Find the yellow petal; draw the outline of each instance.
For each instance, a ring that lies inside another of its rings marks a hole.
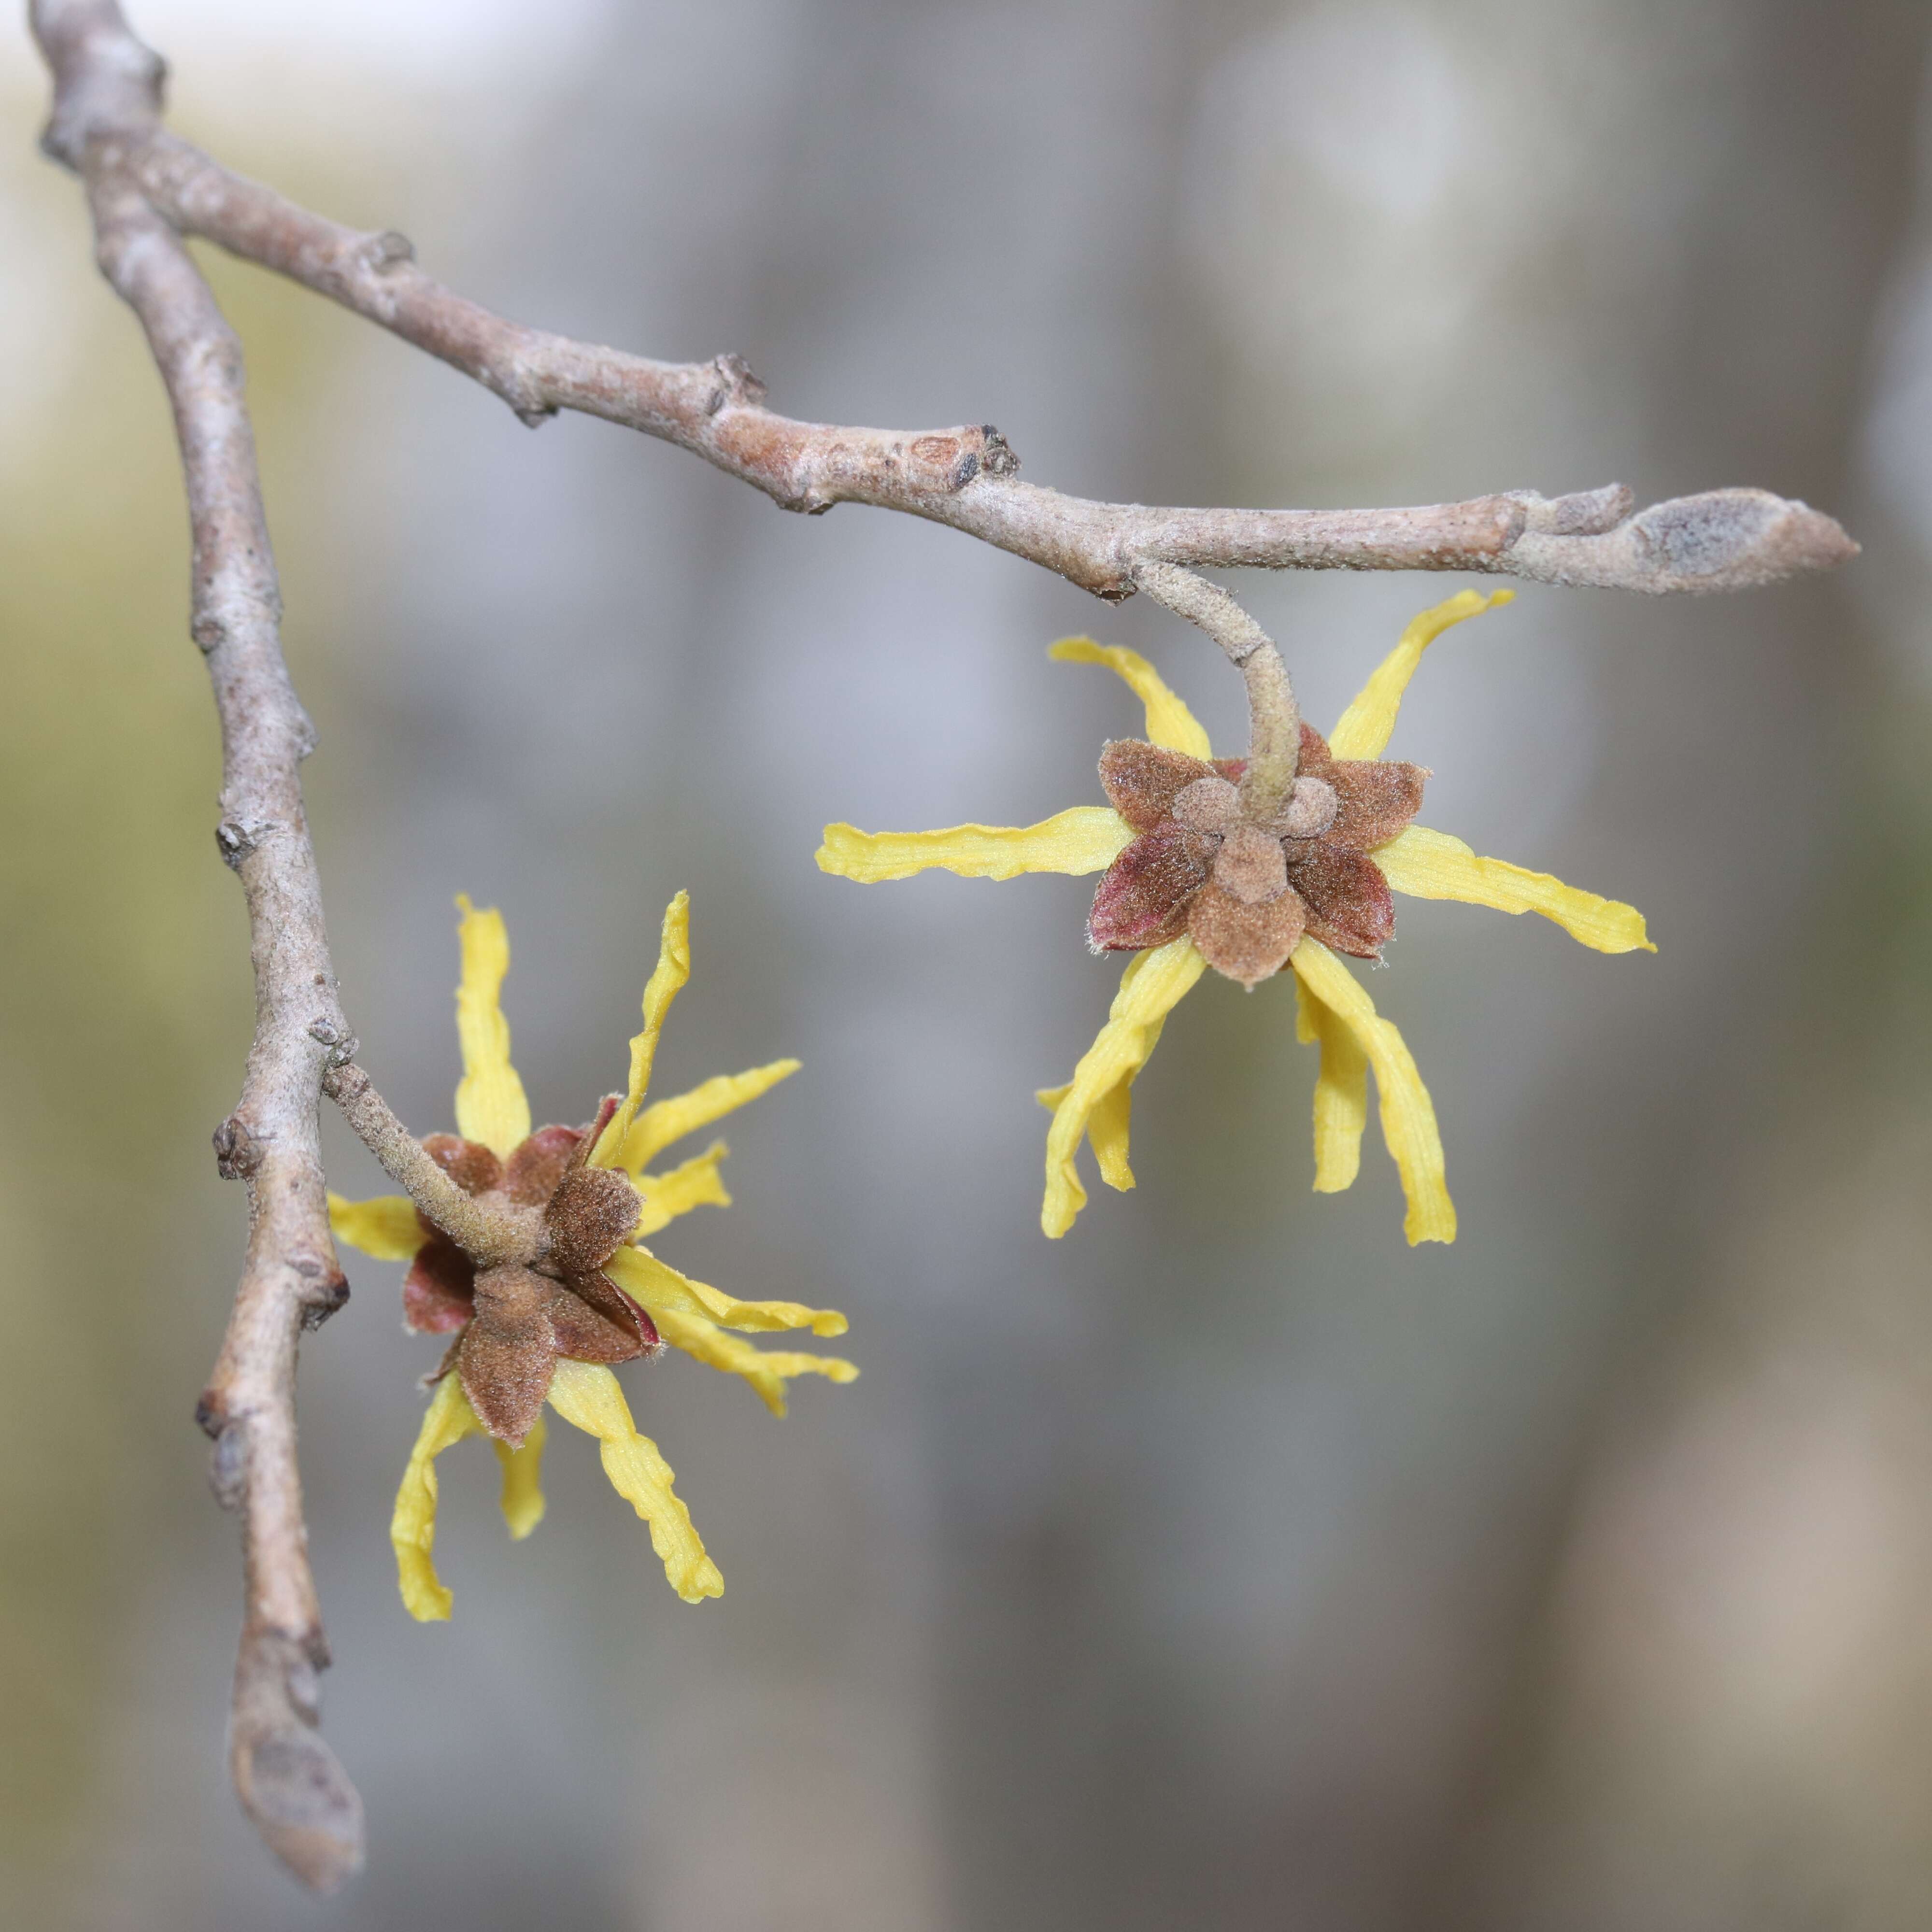
[[[483,1144],[500,1156],[506,1156],[530,1132],[532,1117],[522,1084],[510,1059],[510,1031],[500,1005],[500,988],[510,961],[507,934],[500,913],[494,908],[478,911],[464,894],[456,901],[460,911],[461,980],[456,995],[458,1025],[464,1073],[455,1094],[454,1111],[458,1130],[464,1138]]]
[[[1513,602],[1515,592],[1503,588],[1487,595],[1468,589],[1417,616],[1405,629],[1396,648],[1376,670],[1329,736],[1330,750],[1337,759],[1378,759],[1388,742],[1406,688],[1428,646],[1454,624]]]
[[[900,879],[932,868],[944,868],[964,877],[1006,880],[1030,872],[1085,874],[1104,870],[1134,837],[1131,830],[1111,807],[1073,807],[1036,825],[1020,829],[972,824],[922,832],[866,834],[842,822],[826,826],[816,860],[822,871],[866,884]]]
[[[1189,939],[1183,938],[1136,955],[1124,974],[1107,1022],[1077,1066],[1071,1084],[1060,1090],[1046,1144],[1046,1183],[1042,1213],[1042,1227],[1049,1238],[1059,1238],[1070,1229],[1087,1198],[1075,1166],[1080,1142],[1100,1124],[1094,1144],[1106,1180],[1117,1188],[1133,1184],[1126,1161],[1128,1112],[1125,1090],[1157,1045],[1167,1015],[1198,980],[1206,963]]]
[[[735,1075],[716,1076],[689,1092],[652,1104],[638,1113],[625,1138],[617,1164],[635,1175],[661,1149],[752,1100],[799,1070],[801,1063],[795,1058],[786,1058]]]
[[[1298,1036],[1304,1044],[1318,1042],[1321,1048],[1313,1106],[1313,1126],[1316,1162],[1315,1191],[1333,1192],[1347,1190],[1357,1178],[1367,1108],[1367,1059],[1352,1030],[1297,976]]]
[[[1088,1124],[1088,1136],[1103,1182],[1118,1192],[1132,1190],[1136,1184],[1128,1161],[1132,1077],[1121,1080],[1097,1102]],[[1160,1028],[1156,1026],[1149,1046],[1157,1044]]]
[[[642,1001],[644,1028],[630,1042],[630,1070],[626,1094],[588,1157],[590,1166],[613,1166],[648,1087],[656,1046],[665,1016],[677,992],[688,982],[691,970],[688,892],[680,891],[668,906],[662,923],[659,959],[646,987]]]
[[[1648,939],[1645,918],[1635,908],[1565,885],[1553,877],[1478,855],[1460,839],[1413,824],[1372,854],[1393,889],[1418,898],[1464,901],[1510,914],[1535,911],[1556,922],[1580,943],[1607,953],[1658,950]]]
[[[1087,1138],[1094,1153],[1103,1182],[1118,1191],[1129,1191],[1136,1185],[1128,1160],[1132,1075],[1130,1075],[1116,1083],[1096,1104],[1087,1126]],[[1056,1110],[1071,1090],[1070,1083],[1056,1088],[1037,1090],[1036,1099],[1050,1111]],[[1158,1043],[1158,1028],[1154,1042]]]
[[[786,1412],[785,1380],[804,1374],[817,1372],[842,1384],[856,1378],[858,1366],[844,1359],[797,1352],[765,1351],[725,1332],[713,1323],[699,1316],[664,1310],[655,1317],[664,1340],[706,1365],[745,1378],[774,1415],[782,1418]]]
[[[718,1172],[719,1164],[729,1151],[725,1142],[716,1141],[706,1152],[662,1174],[641,1174],[636,1180],[644,1201],[640,1220],[633,1232],[634,1238],[658,1232],[673,1220],[700,1204],[730,1205],[732,1201]]]
[[[676,1313],[698,1316],[728,1328],[754,1332],[776,1332],[808,1328],[822,1338],[845,1334],[849,1325],[843,1314],[785,1301],[742,1302],[681,1274],[640,1246],[619,1248],[604,1264],[603,1272],[653,1315]]]
[[[399,1590],[409,1613],[418,1621],[447,1620],[451,1612],[452,1594],[439,1580],[432,1560],[439,1490],[434,1460],[444,1450],[470,1435],[484,1433],[482,1424],[470,1406],[458,1376],[452,1372],[437,1383],[399,1489],[392,1516],[391,1537],[398,1563]]]
[[[1126,646],[1103,646],[1085,636],[1062,639],[1049,647],[1049,657],[1058,661],[1099,664],[1114,670],[1132,688],[1145,706],[1147,736],[1151,742],[1204,760],[1212,756],[1208,735],[1182,700],[1166,684],[1148,660]]]
[[[652,1442],[637,1432],[620,1384],[608,1368],[560,1357],[549,1391],[548,1402],[568,1423],[599,1439],[603,1468],[613,1486],[649,1524],[652,1546],[674,1590],[687,1603],[722,1595],[722,1577],[705,1551],[686,1508],[673,1490],[674,1473]]]
[[[327,1195],[331,1226],[336,1239],[380,1259],[404,1262],[412,1259],[426,1238],[412,1202],[404,1196],[378,1197],[361,1202],[351,1202],[332,1191]]]
[[[1443,1152],[1430,1098],[1401,1035],[1390,1022],[1377,1016],[1369,994],[1339,958],[1318,941],[1305,937],[1297,947],[1291,962],[1301,982],[1351,1029],[1376,1071],[1384,1138],[1396,1164],[1408,1202],[1404,1231],[1412,1246],[1426,1240],[1451,1242],[1456,1234],[1456,1214],[1446,1186]]]
[[[512,1538],[520,1540],[528,1536],[542,1520],[547,1507],[541,1486],[542,1458],[548,1430],[544,1419],[539,1412],[520,1448],[492,1438],[502,1472],[500,1508]],[[445,1379],[455,1380],[454,1374]]]

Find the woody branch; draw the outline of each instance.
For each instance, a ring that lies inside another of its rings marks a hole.
[[[676,364],[574,340],[503,319],[443,286],[416,265],[409,240],[393,232],[364,233],[328,220],[233,173],[160,127],[157,96],[131,92],[117,98],[113,128],[127,167],[152,205],[176,228],[290,277],[383,326],[483,383],[533,426],[565,408],[602,417],[691,450],[792,509],[815,514],[847,501],[900,511],[946,524],[1046,567],[1105,598],[1131,595],[1137,566],[1474,571],[1551,583],[1661,592],[1739,590],[1844,561],[1857,548],[1832,518],[1757,489],[1723,489],[1635,510],[1631,494],[1618,484],[1550,500],[1526,490],[1418,508],[1331,511],[1154,507],[1085,500],[1018,479],[1019,458],[996,429],[982,424],[920,432],[803,424],[765,408],[763,386],[736,356]],[[95,64],[128,60],[114,46],[138,49],[112,0],[43,0],[42,11],[86,17]],[[70,146],[97,111],[92,91],[76,89],[56,112],[56,136]]]
[[[161,126],[163,63],[130,32],[115,0],[29,0],[30,20],[56,82],[44,148],[86,182],[102,271],[141,320],[174,410],[191,518],[194,634],[207,655],[224,740],[220,850],[242,879],[250,915],[258,1016],[241,1099],[215,1136],[221,1171],[248,1181],[250,1237],[229,1329],[200,1414],[215,1438],[214,1486],[242,1517],[246,1606],[231,1725],[231,1763],[241,1800],[270,1844],[308,1884],[327,1890],[361,1863],[362,1812],[352,1786],[316,1730],[315,1674],[328,1660],[307,1556],[296,1454],[294,1394],[298,1334],[338,1306],[345,1292],[328,1233],[316,1116],[324,1089],[435,1220],[454,1213],[430,1164],[366,1084],[337,998],[298,774],[314,740],[280,654],[280,603],[244,398],[239,346],[181,240],[200,236],[342,303],[484,384],[533,426],[564,408],[596,415],[687,448],[798,512],[862,502],[943,523],[1048,568],[1108,600],[1143,590],[1214,637],[1248,678],[1260,778],[1277,788],[1294,780],[1295,706],[1279,653],[1228,592],[1192,574],[1204,568],[1459,570],[1651,592],[1739,590],[1844,561],[1857,548],[1831,518],[1756,489],[1723,489],[1636,510],[1622,485],[1550,499],[1526,490],[1414,508],[1328,511],[1154,507],[1087,501],[1019,479],[1015,451],[990,425],[914,433],[799,423],[765,408],[763,387],[737,357],[674,364],[576,341],[500,318],[425,274],[404,237],[345,228],[232,173]]]
[[[242,881],[249,916],[257,1014],[240,1099],[214,1136],[220,1172],[247,1182],[250,1230],[244,1266],[220,1356],[196,1413],[215,1442],[211,1472],[217,1494],[242,1520],[245,1598],[229,1730],[231,1770],[240,1800],[268,1843],[308,1884],[330,1890],[362,1862],[362,1813],[355,1790],[317,1729],[317,1674],[330,1660],[307,1552],[296,1448],[294,1398],[298,1337],[340,1306],[346,1292],[331,1238],[320,1147],[319,1092],[330,1058],[350,1048],[323,926],[319,880],[304,812],[298,770],[314,737],[288,676],[279,644],[280,598],[244,398],[240,346],[176,230],[156,212],[130,174],[116,130],[152,113],[160,68],[102,8],[38,0],[32,23],[56,76],[56,114],[46,146],[86,181],[102,272],[140,318],[174,411],[193,539],[191,632],[206,656],[223,735],[219,845]]]

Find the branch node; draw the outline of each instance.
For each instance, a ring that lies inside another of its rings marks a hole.
[[[267,1152],[267,1141],[256,1136],[238,1112],[226,1118],[213,1132],[212,1139],[219,1175],[224,1179],[248,1179],[259,1171]]]
[[[757,406],[767,394],[766,384],[754,373],[746,358],[736,352],[728,352],[715,358],[711,365],[716,381],[706,400],[704,412],[707,416],[716,416],[728,404],[736,406]]]
[[[209,1460],[208,1481],[212,1492],[222,1508],[232,1513],[240,1508],[246,1498],[248,1478],[247,1430],[239,1420],[232,1420],[218,1424]]]
[[[358,251],[364,264],[378,274],[386,272],[400,264],[414,262],[416,252],[412,240],[398,230],[387,230],[368,238]]]
[[[315,1332],[349,1303],[351,1294],[350,1285],[340,1268],[331,1264],[314,1289],[305,1288],[302,1297],[302,1325],[306,1332]]]
[[[215,828],[215,838],[221,857],[232,868],[237,868],[277,827],[274,820],[246,817],[224,818]]]
[[[980,458],[980,467],[989,476],[1002,478],[1017,474],[1021,466],[1021,458],[997,428],[989,424],[980,428],[984,445]]]
[[[325,1016],[312,1021],[307,1029],[309,1036],[328,1049],[330,1065],[343,1066],[354,1059],[360,1046],[358,1039]]]

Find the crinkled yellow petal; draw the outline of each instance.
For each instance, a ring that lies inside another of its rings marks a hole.
[[[404,1262],[412,1259],[426,1240],[413,1203],[404,1196],[379,1197],[353,1202],[331,1191],[327,1196],[331,1226],[336,1239],[380,1259]]]
[[[765,1351],[730,1334],[700,1316],[665,1310],[655,1317],[664,1340],[710,1366],[745,1378],[774,1415],[782,1418],[786,1412],[785,1381],[806,1373],[820,1374],[841,1384],[854,1380],[860,1372],[856,1364],[841,1358],[797,1352]]]
[[[1148,659],[1125,646],[1102,645],[1088,637],[1063,638],[1049,647],[1048,656],[1057,661],[1098,664],[1113,670],[1130,686],[1145,706],[1147,736],[1151,742],[1204,760],[1212,756],[1208,735],[1184,701],[1169,688]]]
[[[731,1328],[753,1332],[778,1332],[809,1328],[815,1335],[828,1338],[845,1334],[850,1324],[842,1313],[785,1301],[742,1302],[681,1274],[640,1246],[620,1247],[603,1265],[603,1272],[652,1315],[676,1313],[697,1316]]]
[[[645,988],[642,1004],[644,1028],[630,1042],[630,1070],[626,1094],[589,1156],[589,1166],[614,1166],[648,1087],[656,1047],[665,1016],[676,994],[688,982],[691,969],[688,893],[680,890],[669,904],[662,923],[659,959]]]
[[[1087,1135],[1104,1182],[1118,1191],[1129,1191],[1136,1185],[1128,1160],[1132,1074],[1121,1079],[1096,1102],[1088,1124]],[[1055,1110],[1071,1090],[1070,1084],[1054,1088],[1037,1090],[1036,1098],[1050,1111]],[[1158,1026],[1148,1051],[1159,1041]]]
[[[717,1568],[706,1554],[685,1505],[673,1490],[674,1472],[652,1442],[637,1432],[620,1387],[608,1367],[560,1358],[548,1394],[550,1405],[570,1424],[598,1438],[603,1468],[613,1486],[649,1524],[652,1546],[674,1590],[687,1603],[722,1595],[723,1582]]]
[[[1424,1240],[1453,1241],[1457,1228],[1455,1210],[1446,1186],[1444,1156],[1432,1102],[1405,1042],[1393,1024],[1378,1016],[1368,994],[1338,957],[1318,941],[1304,936],[1291,961],[1301,984],[1350,1028],[1376,1072],[1384,1137],[1398,1169],[1408,1205],[1403,1228],[1411,1246]]]
[[[1468,902],[1511,914],[1534,911],[1557,923],[1580,943],[1607,953],[1658,950],[1648,939],[1645,917],[1634,907],[1568,886],[1552,876],[1476,854],[1466,843],[1450,836],[1412,824],[1372,855],[1393,889],[1415,897]]]
[[[801,1063],[795,1058],[785,1058],[734,1075],[716,1076],[686,1094],[653,1103],[638,1114],[626,1136],[616,1164],[635,1175],[661,1149],[754,1100],[799,1070]]]
[[[470,1435],[484,1433],[483,1425],[471,1408],[457,1376],[452,1372],[436,1384],[400,1486],[392,1515],[391,1535],[398,1564],[399,1589],[406,1610],[418,1621],[447,1620],[453,1598],[437,1577],[432,1558],[439,1488],[434,1461],[442,1451]]]
[[[659,1231],[673,1220],[700,1204],[729,1206],[732,1201],[719,1173],[719,1164],[729,1152],[726,1142],[716,1141],[706,1152],[662,1174],[643,1174],[635,1180],[643,1199],[640,1218],[632,1234],[635,1238]]]
[[[509,963],[508,941],[501,914],[494,908],[477,910],[466,895],[459,895],[461,977],[456,997],[458,1027],[464,1072],[455,1094],[454,1111],[458,1130],[465,1138],[488,1147],[500,1156],[505,1156],[531,1132],[531,1113],[522,1083],[510,1059],[510,1031],[500,1004],[500,988]]]
[[[865,884],[896,880],[938,867],[964,877],[1006,880],[1031,872],[1084,874],[1104,870],[1134,837],[1130,828],[1110,807],[1073,807],[1034,826],[1021,828],[968,825],[922,832],[866,834],[844,823],[827,825],[816,859],[821,870]]]
[[[532,1532],[543,1517],[546,1505],[541,1485],[542,1459],[548,1428],[540,1412],[519,1448],[492,1438],[502,1472],[500,1508],[513,1539],[521,1540]],[[458,1379],[452,1374],[446,1381]]]
[[[1330,748],[1336,759],[1378,759],[1388,742],[1406,688],[1428,646],[1454,624],[1513,602],[1514,592],[1502,588],[1486,596],[1469,589],[1420,614],[1406,627],[1394,651],[1386,658],[1344,713],[1329,737]]]
[[[1368,1062],[1352,1030],[1297,976],[1298,1037],[1304,1044],[1319,1042],[1320,1053],[1313,1106],[1313,1130],[1316,1160],[1315,1191],[1330,1192],[1345,1190],[1352,1184],[1359,1171],[1360,1144],[1366,1120]]]
[[[1120,1188],[1133,1184],[1126,1161],[1128,1112],[1125,1090],[1156,1046],[1167,1015],[1198,980],[1207,962],[1185,938],[1136,954],[1124,974],[1108,1020],[1059,1096],[1048,1134],[1042,1226],[1048,1238],[1059,1238],[1070,1229],[1087,1198],[1076,1171],[1076,1158],[1081,1142],[1100,1121],[1095,1148],[1109,1184]]]

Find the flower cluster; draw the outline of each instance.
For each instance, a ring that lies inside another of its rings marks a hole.
[[[446,1618],[452,1600],[431,1561],[437,1504],[436,1456],[470,1434],[488,1435],[503,1466],[502,1508],[513,1537],[527,1536],[544,1513],[539,1479],[545,1405],[599,1441],[606,1474],[644,1520],[671,1585],[687,1602],[722,1594],[722,1583],[654,1443],[638,1432],[611,1365],[660,1354],[668,1344],[715,1368],[744,1377],[776,1415],[784,1414],[786,1380],[808,1372],[849,1382],[856,1367],[832,1356],[763,1350],[730,1331],[844,1333],[844,1316],[788,1302],[742,1302],[670,1268],[641,1242],[694,1207],[730,1203],[720,1173],[723,1142],[662,1173],[646,1171],[662,1150],[764,1093],[798,1069],[793,1059],[712,1079],[683,1095],[644,1106],[658,1040],[670,1004],[690,974],[687,900],[680,892],[664,916],[659,960],[644,994],[642,1030],[632,1040],[628,1090],[607,1099],[589,1125],[533,1126],[499,997],[509,952],[502,917],[460,899],[462,974],[456,1000],[464,1074],[454,1098],[455,1133],[429,1136],[422,1148],[478,1209],[490,1236],[481,1252],[470,1252],[402,1196],[354,1202],[331,1195],[331,1220],[338,1238],[376,1257],[410,1263],[402,1290],[405,1324],[412,1332],[452,1335],[396,1502],[391,1529],[404,1603],[418,1619]]]
[[[1205,730],[1146,661],[1132,651],[1072,638],[1052,646],[1053,658],[1111,668],[1145,706],[1147,740],[1110,742],[1099,766],[1107,806],[1076,806],[1029,828],[965,826],[920,833],[867,835],[845,824],[828,825],[817,860],[823,870],[864,883],[898,879],[932,867],[996,880],[1031,872],[1102,875],[1088,928],[1095,950],[1132,952],[1106,1024],[1066,1084],[1038,1095],[1052,1111],[1042,1226],[1049,1238],[1065,1234],[1087,1199],[1075,1162],[1082,1139],[1090,1143],[1102,1180],[1118,1190],[1135,1185],[1127,1157],[1131,1088],[1174,1007],[1210,967],[1250,989],[1289,966],[1297,986],[1298,1037],[1321,1048],[1313,1106],[1316,1190],[1346,1190],[1358,1174],[1371,1067],[1379,1088],[1382,1128],[1408,1198],[1405,1231],[1410,1242],[1454,1240],[1456,1226],[1432,1104],[1405,1042],[1337,954],[1377,961],[1395,926],[1393,892],[1542,914],[1586,945],[1609,953],[1653,948],[1636,910],[1474,851],[1460,841],[1414,824],[1427,772],[1383,757],[1406,688],[1430,644],[1452,625],[1511,600],[1506,590],[1486,597],[1466,590],[1416,618],[1326,739],[1304,724],[1287,788],[1254,786],[1246,760],[1215,760]]]

